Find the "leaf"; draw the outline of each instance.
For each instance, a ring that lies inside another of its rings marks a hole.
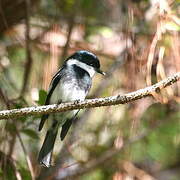
[[[40,91],[39,89],[39,100],[36,102],[40,105],[44,105],[45,103],[46,98],[47,94],[47,92],[46,91],[41,89]]]
[[[14,108],[19,109],[23,107],[22,103],[15,103],[14,106]]]
[[[19,167],[18,168],[22,177],[23,180],[30,180],[31,178],[31,176],[29,170],[27,170],[25,166],[23,165],[25,164],[19,164]]]
[[[99,33],[103,35],[104,37],[109,38],[113,36],[113,30],[112,32],[111,28],[106,27],[102,27],[99,29]]]
[[[17,120],[22,122],[26,122],[27,118],[27,116],[23,116],[18,118],[17,119]]]
[[[6,127],[6,131],[13,133],[16,132],[16,127],[14,123],[8,122],[7,121],[6,125],[5,129]]]
[[[172,22],[168,22],[165,24],[165,28],[168,30],[173,31],[180,31],[180,28],[176,23]]]
[[[21,130],[21,132],[34,139],[39,139],[39,137],[35,131],[31,129],[25,129]]]

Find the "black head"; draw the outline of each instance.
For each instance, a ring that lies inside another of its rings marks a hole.
[[[76,52],[66,60],[73,59],[75,59],[92,67],[96,70],[96,72],[100,73],[104,75],[105,73],[100,70],[100,64],[99,60],[96,55],[95,55],[92,53],[88,51],[82,50]]]

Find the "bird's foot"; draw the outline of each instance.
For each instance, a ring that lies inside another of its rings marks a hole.
[[[76,100],[75,99],[74,104],[77,104],[81,101],[79,100],[80,99]]]
[[[58,100],[57,105],[61,104],[62,102],[62,100]]]

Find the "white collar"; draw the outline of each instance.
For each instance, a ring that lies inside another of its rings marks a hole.
[[[91,78],[92,77],[93,77],[96,71],[95,70],[92,66],[86,64],[75,59],[70,59],[67,61],[67,65],[76,65],[81,68],[88,72]]]

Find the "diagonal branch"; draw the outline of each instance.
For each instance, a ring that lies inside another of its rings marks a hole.
[[[75,167],[71,169],[72,168],[60,168],[58,164],[53,168],[48,170],[37,179],[40,180],[51,180],[56,179],[60,180],[75,179],[80,176],[92,170],[98,166],[101,165],[111,159],[111,158],[124,150],[132,144],[136,143],[141,140],[145,139],[154,129],[152,129],[150,130],[145,132],[132,138],[128,141],[119,149],[110,149],[106,151],[99,157],[95,159],[90,160],[87,164],[79,164],[81,163],[74,164]],[[62,172],[63,170],[63,174]]]
[[[24,116],[25,115],[34,115],[49,114],[57,112],[62,112],[77,109],[89,108],[105,106],[115,105],[128,103],[148,96],[152,96],[153,91],[154,92],[158,93],[162,89],[166,87],[171,85],[176,82],[180,79],[180,72],[177,73],[171,76],[166,79],[159,82],[151,86],[129,93],[122,95],[120,94],[113,96],[102,98],[89,99],[82,101],[76,102],[78,101],[73,102],[69,102],[60,104],[56,104],[44,106],[32,107],[17,109],[8,110],[0,111],[0,119],[6,119]]]
[[[165,119],[165,121],[159,121],[154,128],[151,128],[141,132],[137,135],[130,138],[129,140],[123,141],[122,146],[123,147],[117,148],[113,148],[106,150],[103,154],[98,157],[88,161],[89,162],[83,163],[77,162],[72,164],[73,167],[71,169],[71,164],[70,166],[62,167],[57,161],[57,164],[53,167],[48,170],[44,171],[40,175],[37,179],[38,180],[58,180],[77,179],[84,174],[85,174],[91,171],[97,167],[103,164],[103,165],[108,164],[113,157],[117,155],[121,152],[125,151],[129,146],[138,142],[144,140],[153,132],[159,128],[162,127],[163,124],[168,122],[168,119]]]

